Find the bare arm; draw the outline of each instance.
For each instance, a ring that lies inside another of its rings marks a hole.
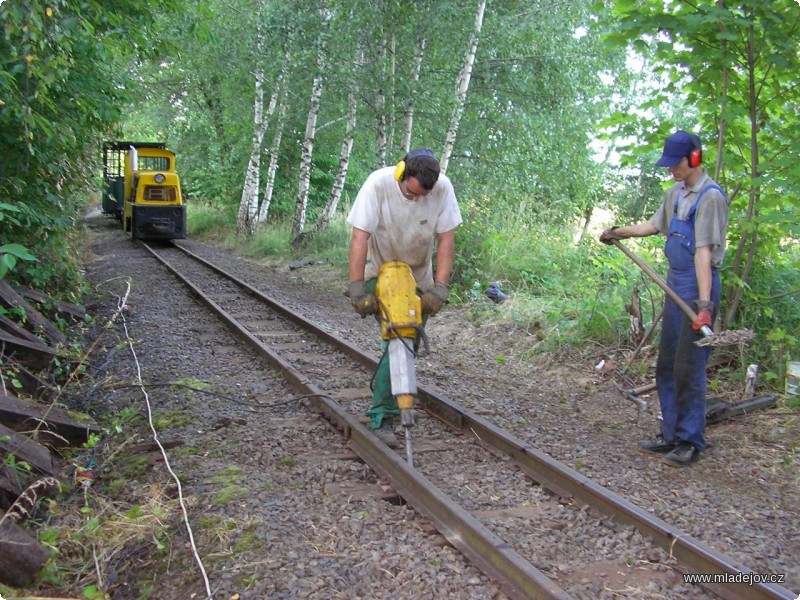
[[[694,260],[698,289],[698,300],[710,301],[710,297],[712,284],[711,268],[712,246],[697,247],[695,251]]]
[[[651,219],[637,224],[620,227],[613,230],[610,235],[616,239],[625,239],[633,237],[644,237],[656,234],[660,232]]]
[[[363,281],[368,251],[368,241],[370,237],[370,233],[366,231],[353,227],[349,256],[349,269],[350,281]]]
[[[435,283],[448,284],[453,264],[455,249],[455,230],[438,234],[437,249],[436,272],[434,276]]]

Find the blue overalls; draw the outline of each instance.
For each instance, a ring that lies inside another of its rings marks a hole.
[[[659,351],[656,367],[656,382],[662,413],[662,436],[666,442],[676,444],[687,441],[701,452],[706,446],[704,438],[706,403],[706,366],[710,353],[710,347],[699,347],[694,343],[703,336],[691,328],[692,322],[676,303],[667,296],[665,300]],[[699,295],[694,259],[695,249],[695,234],[694,229],[696,210],[705,192],[713,188],[723,192],[717,185],[709,185],[701,191],[685,220],[680,220],[677,215],[680,193],[676,200],[664,251],[669,263],[667,283],[690,307]],[[721,298],[720,278],[716,268],[712,267],[711,300],[714,304],[715,314]]]

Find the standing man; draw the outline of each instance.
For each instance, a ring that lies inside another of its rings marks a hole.
[[[363,318],[378,311],[374,292],[379,268],[383,263],[398,260],[410,265],[422,301],[423,319],[435,315],[447,301],[449,293],[449,279],[453,263],[455,229],[462,221],[452,184],[446,176],[440,174],[440,167],[432,151],[423,148],[410,151],[397,166],[381,168],[369,175],[358,194],[348,217],[348,222],[353,226],[349,258],[349,295],[354,309]],[[388,357],[383,357],[379,364],[374,377],[372,408],[368,412],[370,427],[390,447],[398,447],[394,432],[394,416],[400,413],[392,392]],[[434,240],[437,246],[436,270],[433,269]]]
[[[710,348],[697,346],[694,342],[703,337],[698,331],[705,325],[710,326],[719,307],[721,291],[718,269],[722,265],[725,252],[728,220],[727,197],[702,166],[702,147],[698,136],[679,130],[666,140],[662,155],[656,166],[668,168],[676,183],[665,192],[663,203],[652,218],[639,224],[607,229],[600,236],[600,241],[609,244],[615,239],[650,236],[660,232],[667,234],[665,252],[669,265],[667,283],[687,304],[696,306],[697,318],[693,323],[669,297],[665,298],[659,353],[656,366],[656,382],[663,420],[661,434],[654,439],[641,441],[639,445],[642,450],[665,454],[664,461],[671,466],[687,466],[705,449],[706,369]]]

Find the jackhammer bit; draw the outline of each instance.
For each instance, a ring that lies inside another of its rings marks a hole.
[[[395,397],[400,411],[401,423],[403,427],[407,461],[409,465],[413,467],[413,449],[411,433],[411,429],[416,423],[416,417],[414,409],[414,398],[417,390],[415,372],[415,356],[413,350],[413,341],[406,338],[396,338],[390,339],[388,348],[389,356],[392,393]]]
[[[413,408],[413,396],[409,394],[404,394],[397,397],[398,405],[401,415],[401,423],[403,427],[407,462],[413,468],[413,449],[411,433],[411,429],[416,423],[416,414]]]

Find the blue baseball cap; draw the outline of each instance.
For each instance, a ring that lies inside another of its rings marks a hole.
[[[682,160],[690,155],[692,151],[701,149],[700,139],[696,136],[683,131],[679,131],[668,137],[664,145],[664,149],[661,157],[656,164],[657,167],[674,167],[681,163]]]

